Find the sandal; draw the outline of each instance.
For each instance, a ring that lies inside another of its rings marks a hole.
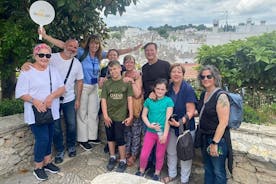
[[[127,160],[127,165],[130,167],[134,165],[136,160],[136,157],[134,156],[130,156]]]
[[[168,176],[163,178],[162,178],[161,182],[166,184],[171,182],[175,180],[176,180],[177,177],[172,177]]]

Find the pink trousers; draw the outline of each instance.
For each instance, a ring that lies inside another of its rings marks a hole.
[[[159,171],[161,171],[164,162],[164,158],[168,142],[169,138],[169,134],[166,143],[162,144],[159,141],[158,135],[155,133],[149,132],[147,131],[144,138],[144,141],[142,149],[140,156],[140,168],[144,169],[146,168],[148,163],[148,159],[154,145],[156,144],[156,164],[155,169]]]

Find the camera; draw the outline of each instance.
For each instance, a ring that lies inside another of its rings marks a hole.
[[[59,99],[61,100],[59,101],[63,101],[64,99],[64,97],[62,95]]]
[[[176,114],[172,114],[169,119],[169,121],[172,121],[173,118],[175,121],[178,121],[178,115]]]

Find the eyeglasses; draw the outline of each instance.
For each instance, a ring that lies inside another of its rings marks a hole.
[[[47,59],[48,57],[48,59],[51,58],[51,54],[48,54],[40,53],[36,55],[40,56],[39,57],[39,58],[43,58],[45,55]]]
[[[212,79],[213,77],[213,75],[205,75],[207,76],[203,75],[200,75],[200,79],[203,80],[206,78],[208,79]]]

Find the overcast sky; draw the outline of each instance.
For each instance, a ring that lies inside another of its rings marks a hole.
[[[224,25],[227,19],[228,23],[233,25],[241,22],[245,22],[250,17],[255,24],[259,24],[261,20],[266,20],[266,24],[276,24],[276,0],[141,0],[135,5],[133,4],[126,8],[126,12],[121,16],[117,15],[117,16],[110,15],[104,19],[108,26],[121,26],[125,25],[144,28],[148,28],[150,26],[157,27],[166,24],[174,26],[189,24],[204,24],[209,26],[212,25],[214,19],[219,19],[220,25]]]

